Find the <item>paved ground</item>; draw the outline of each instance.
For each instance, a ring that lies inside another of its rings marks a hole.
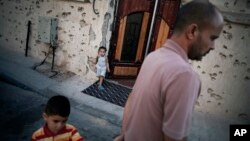
[[[39,95],[39,94],[25,90],[19,88],[1,81],[0,82],[0,90],[1,94],[0,99],[0,106],[1,110],[0,114],[1,140],[8,141],[25,141],[29,140],[33,132],[41,126],[43,125],[43,120],[41,116],[42,111],[45,105],[48,98]],[[69,118],[69,122],[77,127],[81,135],[84,135],[87,140],[94,141],[103,141],[112,140],[113,136],[119,133],[120,127],[111,123],[106,120],[93,116],[82,111],[74,108],[71,109],[71,114]]]

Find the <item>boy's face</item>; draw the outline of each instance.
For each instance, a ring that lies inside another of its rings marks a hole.
[[[69,117],[63,117],[59,115],[48,115],[45,113],[43,113],[43,117],[45,121],[46,122],[49,129],[52,133],[57,134],[65,125],[68,118]]]
[[[105,49],[100,49],[98,53],[100,56],[104,56],[106,52]]]

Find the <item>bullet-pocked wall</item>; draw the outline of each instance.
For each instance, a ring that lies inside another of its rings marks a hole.
[[[39,17],[50,17],[58,19],[58,25],[57,29],[58,35],[57,45],[55,59],[55,65],[59,67],[63,70],[68,70],[85,77],[88,79],[96,79],[96,76],[94,72],[94,63],[98,47],[103,46],[109,47],[109,42],[111,35],[111,31],[113,19],[113,13],[115,4],[113,0],[88,0],[0,0],[0,45],[19,50],[24,52],[25,48],[28,25],[28,21],[31,20],[31,31],[29,45],[29,55],[40,58],[42,61],[49,49],[49,44],[38,41]],[[51,54],[47,62],[51,62]]]
[[[202,88],[201,93],[195,107],[195,110],[205,113],[216,115],[223,117],[239,118],[243,119],[250,120],[250,105],[249,107],[250,99],[250,40],[250,5],[249,0],[224,0],[220,1],[214,0],[209,0],[214,4],[222,11],[223,15],[232,20],[233,21],[225,21],[225,25],[219,38],[215,43],[215,50],[212,51],[199,62],[193,61],[192,65],[197,72],[200,76],[202,81]],[[245,20],[245,22],[241,22],[241,20]]]

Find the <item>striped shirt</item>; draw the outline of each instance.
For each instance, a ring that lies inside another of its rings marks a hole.
[[[80,135],[75,127],[69,124],[66,124],[66,126],[56,134],[54,134],[48,129],[47,125],[44,126],[39,129],[33,133],[32,137],[32,141],[84,141],[84,140]]]

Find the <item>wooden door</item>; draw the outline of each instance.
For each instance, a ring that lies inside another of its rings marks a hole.
[[[144,55],[148,38],[149,30],[150,25],[152,21],[152,17],[155,0],[120,0],[118,8],[117,18],[115,31],[113,32],[109,54],[109,58],[111,70],[111,77],[115,78],[116,77],[135,78],[139,72],[142,63],[145,57]],[[169,0],[160,0],[158,6],[158,10],[156,14],[157,17],[155,23],[154,21],[155,26],[152,39],[150,46],[150,52],[160,47],[161,45],[169,35],[172,27],[168,26],[170,22],[166,21],[165,18],[176,17],[174,16],[163,17],[165,11],[164,8],[168,8],[171,10],[176,10],[179,5],[179,0],[172,0],[169,4]],[[173,2],[175,7],[171,9],[171,2]]]

